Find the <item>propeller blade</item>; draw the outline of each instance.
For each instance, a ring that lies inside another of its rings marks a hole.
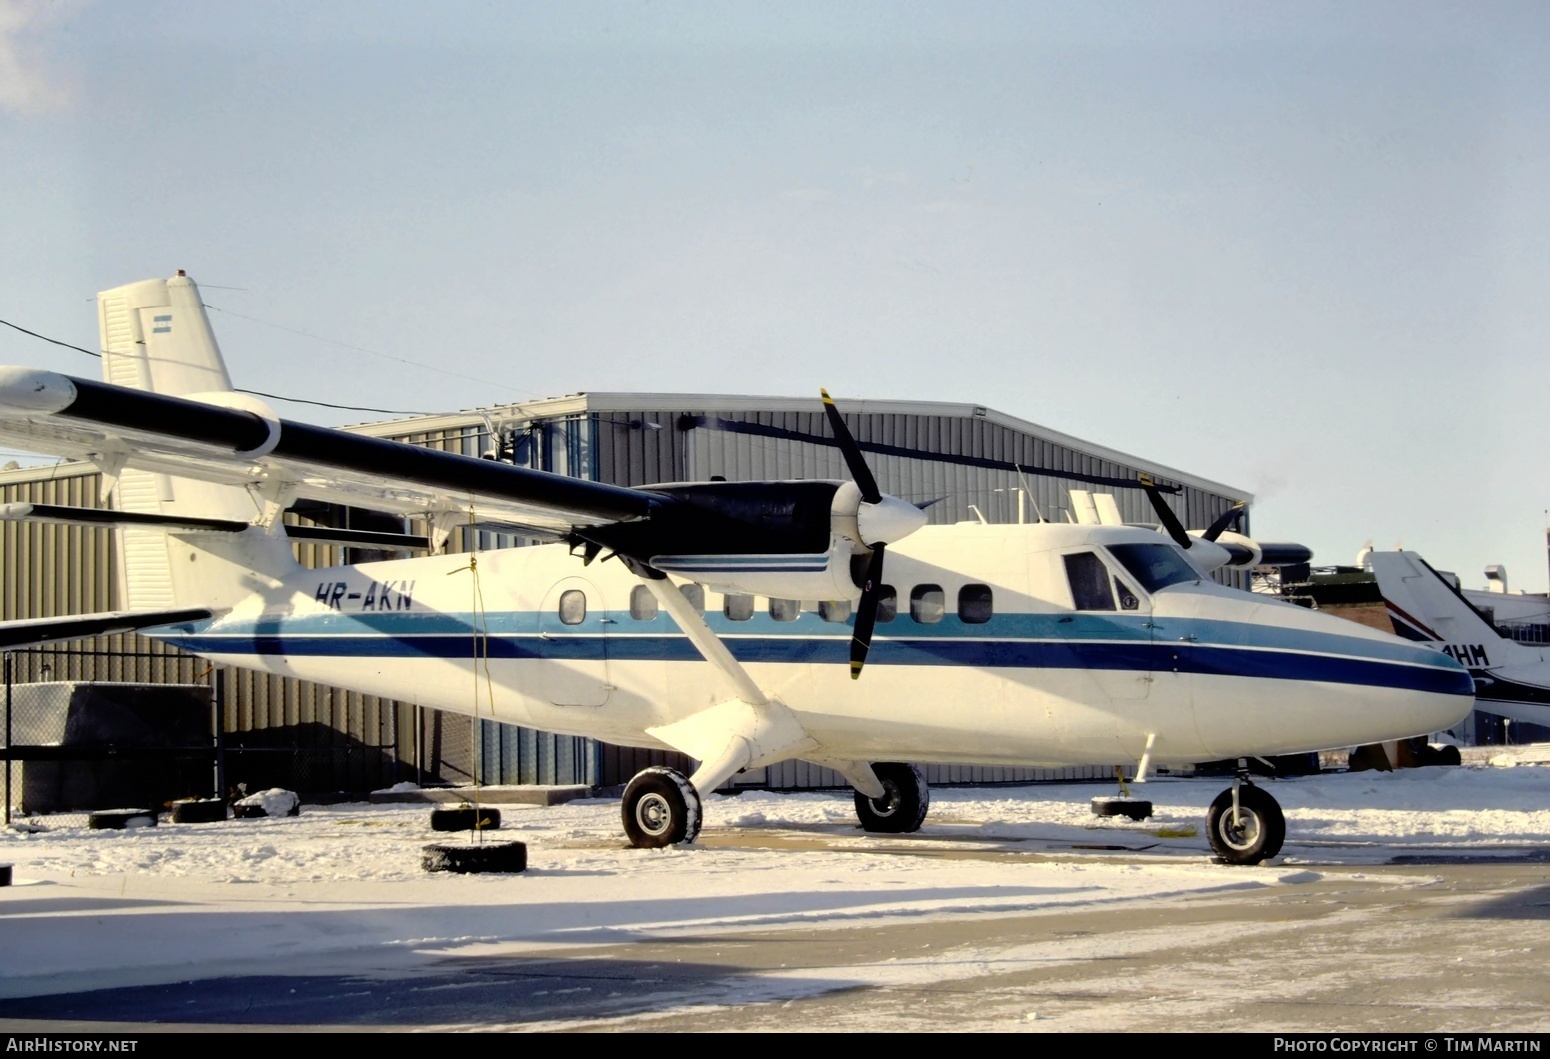
[[[1145,474],[1140,474],[1139,479],[1140,486],[1145,490],[1160,521],[1171,537],[1181,548],[1189,549],[1193,543],[1187,532],[1163,499],[1153,479]]]
[[[853,437],[845,425],[842,417],[827,391],[821,388],[821,395],[826,415],[846,463],[852,479],[860,489],[862,502],[870,504],[878,503],[883,497],[874,477]]]
[[[872,552],[865,575],[862,594],[856,611],[850,655],[851,679],[858,679],[867,657],[874,629],[883,568],[883,562],[885,546],[880,543],[872,548]]]
[[[1204,540],[1215,542],[1228,527],[1241,519],[1245,509],[1245,504],[1241,501],[1234,504],[1230,509],[1219,516],[1201,536]]]

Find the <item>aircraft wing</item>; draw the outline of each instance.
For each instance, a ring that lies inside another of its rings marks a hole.
[[[107,634],[127,632],[159,626],[206,619],[214,616],[217,611],[207,607],[187,607],[160,611],[114,612],[55,618],[26,619],[0,622],[0,649],[8,649]]]
[[[0,441],[20,448],[92,462],[110,476],[125,467],[251,489],[257,516],[266,501],[304,497],[409,516],[450,518],[503,524],[538,537],[561,538],[580,528],[641,520],[674,501],[660,494],[579,479],[278,418],[262,402],[237,393],[210,394],[206,401],[177,397],[34,369],[0,366]]]

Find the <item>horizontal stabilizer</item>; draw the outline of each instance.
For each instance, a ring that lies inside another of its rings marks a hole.
[[[99,527],[161,528],[171,532],[239,532],[250,528],[250,523],[224,519],[164,515],[115,510],[26,503],[0,504],[0,521],[24,521]]]
[[[0,648],[8,649],[101,635],[130,632],[153,627],[206,619],[214,616],[216,612],[207,606],[156,611],[111,612],[56,618],[24,619],[0,623]]]

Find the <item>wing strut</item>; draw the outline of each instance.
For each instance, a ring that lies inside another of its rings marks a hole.
[[[818,746],[786,705],[764,693],[672,581],[664,577],[641,577],[661,606],[701,653],[728,681],[733,697],[674,723],[647,729],[650,735],[702,762],[689,781],[699,793],[709,793],[740,771],[804,754]]]

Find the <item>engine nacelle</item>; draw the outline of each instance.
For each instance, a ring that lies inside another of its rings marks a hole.
[[[927,515],[913,504],[885,495],[876,503],[865,503],[853,481],[677,483],[647,487],[671,501],[642,522],[615,523],[579,535],[661,572],[701,583],[723,592],[812,601],[858,600],[860,595],[858,562],[874,545],[892,543],[924,525]]]

